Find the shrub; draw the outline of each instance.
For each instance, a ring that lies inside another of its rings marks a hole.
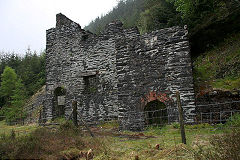
[[[67,148],[69,149],[60,152],[58,156],[58,159],[78,159],[82,158],[80,154],[81,152],[79,149],[75,148]]]
[[[240,114],[238,113],[235,114],[227,121],[225,126],[228,127],[240,127]]]
[[[9,134],[0,134],[0,159],[77,159],[83,157],[83,153],[87,153],[91,148],[95,155],[99,155],[101,154],[106,155],[113,154],[110,147],[107,146],[106,143],[109,143],[104,137],[98,138],[97,137],[93,138],[89,136],[83,136],[84,132],[80,132],[80,128],[75,127],[71,121],[67,121],[58,127],[54,126],[40,127],[27,135],[15,136],[15,132],[13,131]]]
[[[6,140],[7,136],[5,133],[1,133],[3,134],[0,134],[0,140]]]
[[[58,132],[63,135],[65,134],[66,135],[71,136],[75,136],[80,134],[80,135],[82,134],[81,130],[82,129],[75,126],[74,125],[72,121],[66,121],[61,124],[60,125]]]
[[[67,119],[66,121],[65,117],[59,117],[55,119],[51,122],[56,123],[62,124],[66,123]]]
[[[26,116],[26,112],[23,111],[23,108],[19,107],[16,107],[12,106],[8,108],[6,108],[5,117],[7,118],[5,119],[8,124],[11,125],[13,123],[18,122],[22,122],[23,120]]]
[[[186,125],[186,128],[189,129],[201,129],[208,128],[212,128],[214,127],[207,123],[200,123],[202,124],[190,125]]]
[[[36,153],[37,154],[39,150],[40,143],[36,137],[31,136],[27,136],[15,137],[15,133],[13,132],[9,135],[8,135],[0,140],[0,159],[28,159],[27,155],[32,153]],[[36,156],[35,158],[37,158]]]
[[[178,122],[174,122],[173,124],[172,122],[172,127],[175,129],[179,129],[180,128],[180,124]]]
[[[16,138],[16,134],[14,130],[11,130],[11,134],[10,135],[11,139],[15,139]]]
[[[194,158],[197,159],[202,160],[200,159],[211,160],[239,160],[240,158],[240,153],[239,155],[240,149],[240,130],[238,129],[234,129],[232,132],[226,133],[223,135],[215,135],[210,138],[210,148],[205,148],[204,150],[203,146],[199,146],[199,150],[194,154]]]
[[[64,123],[60,124],[60,129],[61,131],[65,131],[75,129],[75,127],[72,121],[65,121]]]
[[[218,123],[220,124],[215,124],[214,126],[217,130],[221,130],[224,129],[224,124],[222,123]]]

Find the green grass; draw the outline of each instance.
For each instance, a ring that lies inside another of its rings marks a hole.
[[[5,123],[5,121],[0,121],[0,135],[9,135],[14,129],[14,131],[18,137],[18,135],[23,135],[31,133],[33,131],[39,127],[36,125],[23,125],[25,126],[20,125],[16,125],[10,126]]]
[[[145,136],[154,136],[153,138],[139,139],[134,139],[124,138],[126,139],[118,138],[113,138],[114,143],[111,142],[110,147],[114,149],[119,155],[119,159],[125,160],[130,159],[134,159],[134,156],[137,155],[142,159],[146,160],[155,159],[194,159],[193,147],[201,143],[206,143],[203,145],[208,145],[208,138],[216,134],[213,126],[209,128],[205,126],[205,128],[200,125],[195,127],[187,126],[186,127],[187,146],[181,143],[181,137],[179,129],[175,128],[171,125],[167,125],[167,126],[160,128],[155,127],[151,127],[147,130],[141,133]],[[124,132],[128,134],[134,135],[140,133],[130,132]],[[160,147],[160,150],[155,149],[155,147],[158,143]],[[217,134],[221,134],[224,132],[220,130]]]
[[[181,144],[181,138],[179,124],[175,123],[171,125],[167,125],[162,127],[150,127],[142,132],[120,131],[116,130],[117,122],[113,121],[91,128],[95,136],[93,139],[88,132],[84,131],[81,127],[77,128],[73,126],[72,122],[66,122],[60,125],[59,127],[47,128],[32,126],[7,126],[4,122],[0,122],[1,132],[8,133],[7,136],[0,138],[0,158],[9,158],[13,159],[20,158],[26,158],[33,159],[31,158],[50,159],[63,159],[61,158],[73,159],[77,157],[84,157],[88,150],[92,148],[94,155],[94,159],[101,160],[134,160],[137,155],[141,159],[148,160],[171,159],[194,159],[194,155],[199,154],[199,146],[203,146],[207,148],[210,145],[209,138],[213,136],[222,135],[225,131],[226,127],[220,126],[221,125],[212,126],[208,124],[190,125],[185,125],[187,141],[187,145]],[[28,134],[21,134],[15,138],[11,138],[11,132],[13,128],[17,132],[27,131]],[[238,123],[239,116],[236,118],[231,121]],[[27,152],[21,152],[24,147]],[[155,145],[160,145],[158,150]]]
[[[101,123],[97,126],[100,127],[107,129],[119,128],[119,126],[118,122],[113,120],[114,121],[104,122]]]
[[[193,65],[194,76],[196,89],[200,92],[202,91],[200,90],[217,89],[227,90],[231,91],[240,88],[240,33],[232,35],[231,35],[226,38],[223,42],[214,48],[212,50],[208,51],[195,59]]]
[[[212,82],[213,87],[216,88],[221,88],[227,90],[236,90],[240,88],[240,76],[239,78],[237,77],[227,77],[223,79],[218,79],[214,82]]]

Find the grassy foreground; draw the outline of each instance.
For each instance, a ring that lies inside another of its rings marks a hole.
[[[6,124],[5,121],[0,121],[0,135],[7,135],[11,134],[12,131],[14,130],[14,131],[17,136],[24,135],[25,135],[33,131],[38,128],[36,124],[35,126],[35,124],[22,126],[23,125],[15,125],[11,126]]]
[[[113,122],[104,124],[97,127],[91,128],[91,130],[96,137],[91,137],[85,128],[75,128],[71,122],[65,122],[59,126],[46,127],[26,126],[22,126],[28,131],[23,134],[16,136],[15,132],[20,131],[19,126],[11,126],[11,127],[4,125],[4,122],[0,122],[1,133],[0,136],[0,159],[81,159],[108,160],[147,160],[170,159],[211,159],[215,157],[221,159],[214,154],[218,153],[214,147],[213,139],[220,139],[222,146],[229,143],[228,139],[225,143],[223,138],[225,134],[229,137],[232,133],[237,134],[235,137],[240,137],[240,132],[224,131],[221,125],[213,127],[207,124],[204,124],[192,126],[186,126],[187,145],[182,144],[181,141],[179,129],[179,125],[177,124],[168,125],[162,128],[152,127],[143,132],[133,132],[127,131],[119,132],[117,128],[117,124]],[[235,140],[239,145],[235,146],[240,148],[240,138],[236,140],[232,137],[233,144]],[[9,132],[4,134],[3,130]],[[230,151],[235,149],[230,147]]]

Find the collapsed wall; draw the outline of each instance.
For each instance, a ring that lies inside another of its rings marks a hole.
[[[34,95],[30,97],[26,103],[23,108],[26,113],[26,118],[24,119],[24,123],[30,124],[33,123],[41,123],[43,119],[43,105],[45,100],[45,96],[46,92],[45,91],[46,87],[45,85],[37,91]]]
[[[140,114],[149,102],[156,100],[165,104],[169,115],[175,115],[170,118],[168,122],[177,121],[176,113],[177,111],[175,91],[180,91],[181,98],[186,122],[192,123],[194,118],[195,103],[193,85],[192,70],[189,46],[187,35],[187,30],[180,27],[174,27],[160,30],[144,35],[140,35],[137,28],[127,29],[122,29],[122,23],[118,21],[113,22],[107,25],[103,33],[98,36],[84,30],[76,23],[72,21],[62,14],[57,14],[57,20],[56,27],[51,29],[47,30],[46,61],[46,98],[44,104],[44,111],[46,119],[51,119],[60,116],[69,117],[72,111],[72,102],[76,101],[78,105],[78,111],[81,113],[84,120],[89,123],[97,123],[102,120],[115,119],[119,120],[121,129],[141,130],[145,124],[144,115]]]

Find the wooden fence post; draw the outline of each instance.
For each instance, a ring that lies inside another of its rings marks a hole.
[[[186,144],[186,138],[184,126],[183,111],[181,104],[180,95],[179,91],[176,92],[177,99],[177,103],[179,114],[179,120],[181,132],[182,143]]]
[[[78,102],[74,101],[72,103],[73,112],[72,110],[73,118],[73,122],[76,127],[78,126],[77,115],[77,103]]]
[[[82,118],[81,114],[78,112],[76,113],[79,115],[80,119],[85,127],[88,131],[93,138],[94,136],[94,135],[90,129],[87,125]]]

